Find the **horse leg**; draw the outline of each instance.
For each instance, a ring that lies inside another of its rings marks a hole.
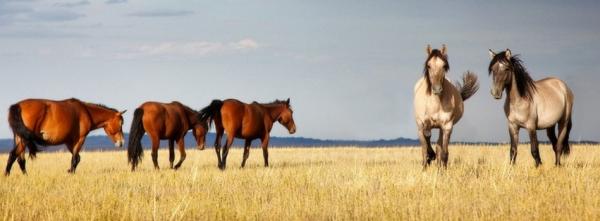
[[[175,158],[174,147],[174,141],[173,139],[169,139],[169,155],[170,167],[171,169],[175,168],[173,167]]]
[[[269,162],[268,157],[269,159],[268,147],[270,138],[268,134],[261,140],[261,144],[263,152],[264,163],[264,167],[268,167],[269,166]]]
[[[84,138],[82,138],[73,145],[71,145],[72,147],[72,153],[71,168],[67,171],[70,173],[75,173],[75,171],[80,161],[80,157],[79,153],[83,144],[85,140],[85,136]]]
[[[21,137],[15,136],[15,144],[13,149],[9,154],[7,165],[5,171],[5,176],[11,175],[10,174],[10,173],[12,166],[17,159],[20,167],[23,173],[26,174],[25,165],[24,155],[25,149],[25,145],[20,138]]]
[[[157,158],[158,158],[158,150],[160,143],[160,138],[159,140],[158,136],[152,136],[152,135],[150,136],[152,144],[152,149],[151,154],[153,163],[156,170],[160,169]]]
[[[222,151],[221,156],[221,163],[219,167],[222,171],[223,170],[226,168],[226,162],[228,154],[228,152],[230,148],[233,143],[234,139],[234,137],[233,133],[228,133],[227,135],[227,139],[226,144]]]
[[[556,154],[557,142],[557,138],[555,132],[556,126],[552,126],[552,127],[546,129],[547,133],[547,135],[552,145],[553,150]]]
[[[430,165],[431,161],[435,159],[435,153],[431,147],[430,142],[431,132],[427,132],[423,129],[419,129],[418,134],[419,140],[421,144],[422,154],[422,165],[424,170],[428,165]]]
[[[542,164],[539,152],[539,148],[538,143],[536,127],[528,130],[530,139],[531,151],[531,153],[535,161],[535,166],[538,167]]]
[[[218,125],[219,124],[215,123],[216,130],[215,149],[218,160],[218,167],[220,168],[222,163],[221,154],[220,156],[221,146],[221,142],[224,131],[223,127]]]
[[[559,134],[557,142],[557,149],[555,153],[555,163],[556,167],[561,165],[560,159],[561,161],[561,157],[563,150],[564,147],[565,149],[565,138],[567,138],[568,129],[569,131],[568,124],[568,120],[563,120],[558,123],[559,131],[558,129]]]
[[[181,165],[186,158],[185,145],[184,141],[184,137],[181,137],[177,142],[179,153],[180,151],[180,159],[177,164],[176,164],[174,168],[175,170],[179,169]]]
[[[452,131],[453,124],[443,126],[440,130],[441,135],[442,139],[441,151],[437,153],[441,155],[440,161],[439,159],[438,164],[438,165],[442,165],[445,168],[447,168],[449,154],[448,147]]]
[[[509,134],[511,142],[510,157],[510,162],[513,166],[516,162],[517,152],[517,149],[519,141],[519,129],[518,125],[510,123],[509,124]]]
[[[251,139],[247,139],[246,138],[244,147],[243,160],[241,166],[241,168],[244,168],[247,160],[249,156],[249,152],[252,140]]]

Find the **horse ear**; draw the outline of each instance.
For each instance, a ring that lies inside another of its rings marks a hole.
[[[432,48],[431,50],[431,46],[428,44],[426,48],[426,51],[428,55],[431,54]]]
[[[490,49],[489,48],[489,53],[490,59],[493,59],[495,57],[496,53],[494,52]]]
[[[289,97],[286,101],[286,103],[289,107],[290,102],[290,98]]]
[[[442,47],[441,52],[445,57],[447,54],[447,48],[445,44],[442,44]]]
[[[119,112],[119,115],[123,115],[126,111],[127,113],[127,110],[122,110],[124,111]]]
[[[506,55],[506,57],[509,61],[512,57],[512,54],[510,50],[510,49],[507,48],[505,53]]]

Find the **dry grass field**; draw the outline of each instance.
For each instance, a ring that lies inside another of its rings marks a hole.
[[[543,166],[535,169],[528,145],[520,145],[517,166],[508,166],[508,146],[465,146],[451,145],[449,169],[442,171],[433,166],[423,173],[420,163],[420,148],[270,148],[271,168],[262,168],[262,153],[259,148],[253,148],[246,169],[239,169],[242,154],[240,149],[231,150],[227,171],[217,170],[214,149],[188,151],[187,159],[179,171],[164,169],[155,172],[147,151],[140,169],[132,174],[127,164],[125,152],[82,152],[82,161],[75,175],[67,174],[70,153],[41,153],[36,160],[28,160],[29,176],[23,176],[15,163],[11,177],[0,177],[0,220],[508,220],[600,220],[600,146],[576,145],[562,167],[554,168],[551,147],[541,145]],[[167,152],[163,149],[159,157],[160,166],[168,167]],[[0,162],[4,167],[8,155],[4,154],[0,156]]]

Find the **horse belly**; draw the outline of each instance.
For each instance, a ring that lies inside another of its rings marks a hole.
[[[562,108],[558,107],[556,108],[547,108],[543,111],[538,111],[537,125],[538,129],[542,129],[549,128],[555,125],[560,120],[564,113],[564,107]]]

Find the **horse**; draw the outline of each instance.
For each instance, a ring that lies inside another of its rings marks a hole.
[[[5,173],[6,177],[10,174],[11,168],[16,159],[23,174],[26,174],[25,146],[28,148],[30,158],[35,158],[37,153],[40,149],[38,145],[44,146],[65,144],[68,149],[72,154],[71,165],[68,173],[74,173],[80,161],[80,157],[79,153],[89,132],[99,128],[103,128],[105,132],[115,145],[115,147],[122,147],[124,140],[122,129],[123,119],[122,115],[126,110],[120,112],[114,109],[101,104],[87,103],[74,98],[59,101],[43,99],[26,99],[10,106],[8,117],[8,121],[14,135],[14,147],[9,155]]]
[[[491,61],[487,70],[493,79],[491,93],[495,99],[502,99],[502,91],[506,91],[506,98],[504,106],[504,111],[508,121],[509,133],[511,141],[510,161],[514,166],[516,159],[520,128],[524,128],[529,132],[531,147],[531,153],[535,161],[536,168],[542,164],[538,147],[537,130],[545,128],[555,154],[555,165],[560,166],[561,154],[566,156],[570,153],[569,136],[572,126],[572,111],[574,100],[574,95],[568,86],[558,78],[550,77],[535,81],[530,76],[518,55],[513,55],[509,49],[499,53],[495,53],[490,48],[489,53]],[[558,126],[559,137],[557,139],[555,131]]]
[[[235,138],[245,139],[243,158],[241,166],[243,168],[249,156],[249,150],[252,140],[256,139],[260,139],[263,152],[264,162],[265,167],[269,167],[268,156],[268,147],[270,136],[269,135],[275,121],[277,121],[287,129],[290,134],[296,133],[296,128],[293,117],[293,112],[290,105],[289,97],[286,101],[276,100],[270,103],[259,103],[255,102],[247,104],[234,99],[220,100],[213,100],[210,105],[202,109],[200,112],[202,120],[209,120],[209,122],[214,122],[216,130],[215,149],[218,161],[218,167],[223,171],[226,167],[226,162],[229,150]],[[226,144],[220,155],[221,145],[221,139],[225,131],[227,134]]]
[[[177,170],[181,165],[186,157],[184,138],[188,131],[191,129],[196,140],[198,149],[204,150],[205,137],[208,130],[208,122],[200,120],[198,112],[176,101],[170,103],[146,102],[139,106],[135,111],[130,131],[130,135],[128,145],[128,160],[132,167],[133,172],[141,160],[143,154],[143,150],[141,140],[145,133],[147,133],[152,143],[152,152],[151,154],[155,169],[160,169],[158,165],[158,150],[161,140],[165,139],[169,141],[169,152],[170,168]],[[174,142],[177,142],[180,158],[177,164],[173,165],[175,157],[174,150]]]
[[[424,76],[419,79],[415,85],[414,90],[414,110],[420,144],[421,144],[423,160],[422,161],[423,169],[427,168],[433,160],[438,159],[438,166],[446,168],[448,160],[448,145],[453,127],[461,118],[464,111],[463,102],[476,93],[479,88],[476,75],[468,70],[463,76],[463,84],[457,82],[455,86],[444,77],[449,70],[449,65],[446,45],[442,46],[441,50],[433,49],[428,45],[426,49],[427,54],[427,58],[424,65]],[[436,128],[440,130],[436,151],[432,149],[430,141],[431,135],[431,129]]]

